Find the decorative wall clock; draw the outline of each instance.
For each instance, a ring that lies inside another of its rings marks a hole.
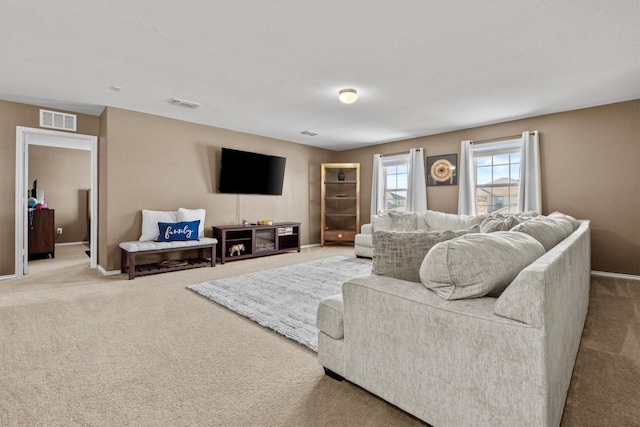
[[[448,155],[426,157],[427,166],[426,164],[427,184],[428,186],[451,185],[457,185],[457,154],[450,154]]]

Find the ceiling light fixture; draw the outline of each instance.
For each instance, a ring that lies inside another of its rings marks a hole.
[[[347,88],[339,91],[339,100],[343,103],[347,104],[351,104],[355,102],[358,98],[358,95],[356,90],[351,88]]]

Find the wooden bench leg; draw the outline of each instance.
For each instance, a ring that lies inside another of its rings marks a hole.
[[[127,251],[121,248],[121,274],[125,273],[126,269],[127,257]]]
[[[129,276],[129,280],[131,280],[135,278],[135,257],[136,253],[134,252],[129,252],[128,255]]]
[[[215,267],[216,263],[216,244],[214,243],[211,248],[211,267]]]

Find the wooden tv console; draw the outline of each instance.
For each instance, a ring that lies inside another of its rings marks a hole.
[[[213,236],[218,240],[217,255],[223,265],[227,261],[245,259],[271,255],[295,250],[300,253],[300,223],[286,222],[269,225],[241,225],[213,226]]]

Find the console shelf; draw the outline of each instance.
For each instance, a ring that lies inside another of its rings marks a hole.
[[[295,250],[300,253],[300,240],[299,235],[300,223],[286,222],[269,225],[241,225],[213,226],[213,236],[218,239],[217,256],[222,264],[228,261],[266,256]]]

